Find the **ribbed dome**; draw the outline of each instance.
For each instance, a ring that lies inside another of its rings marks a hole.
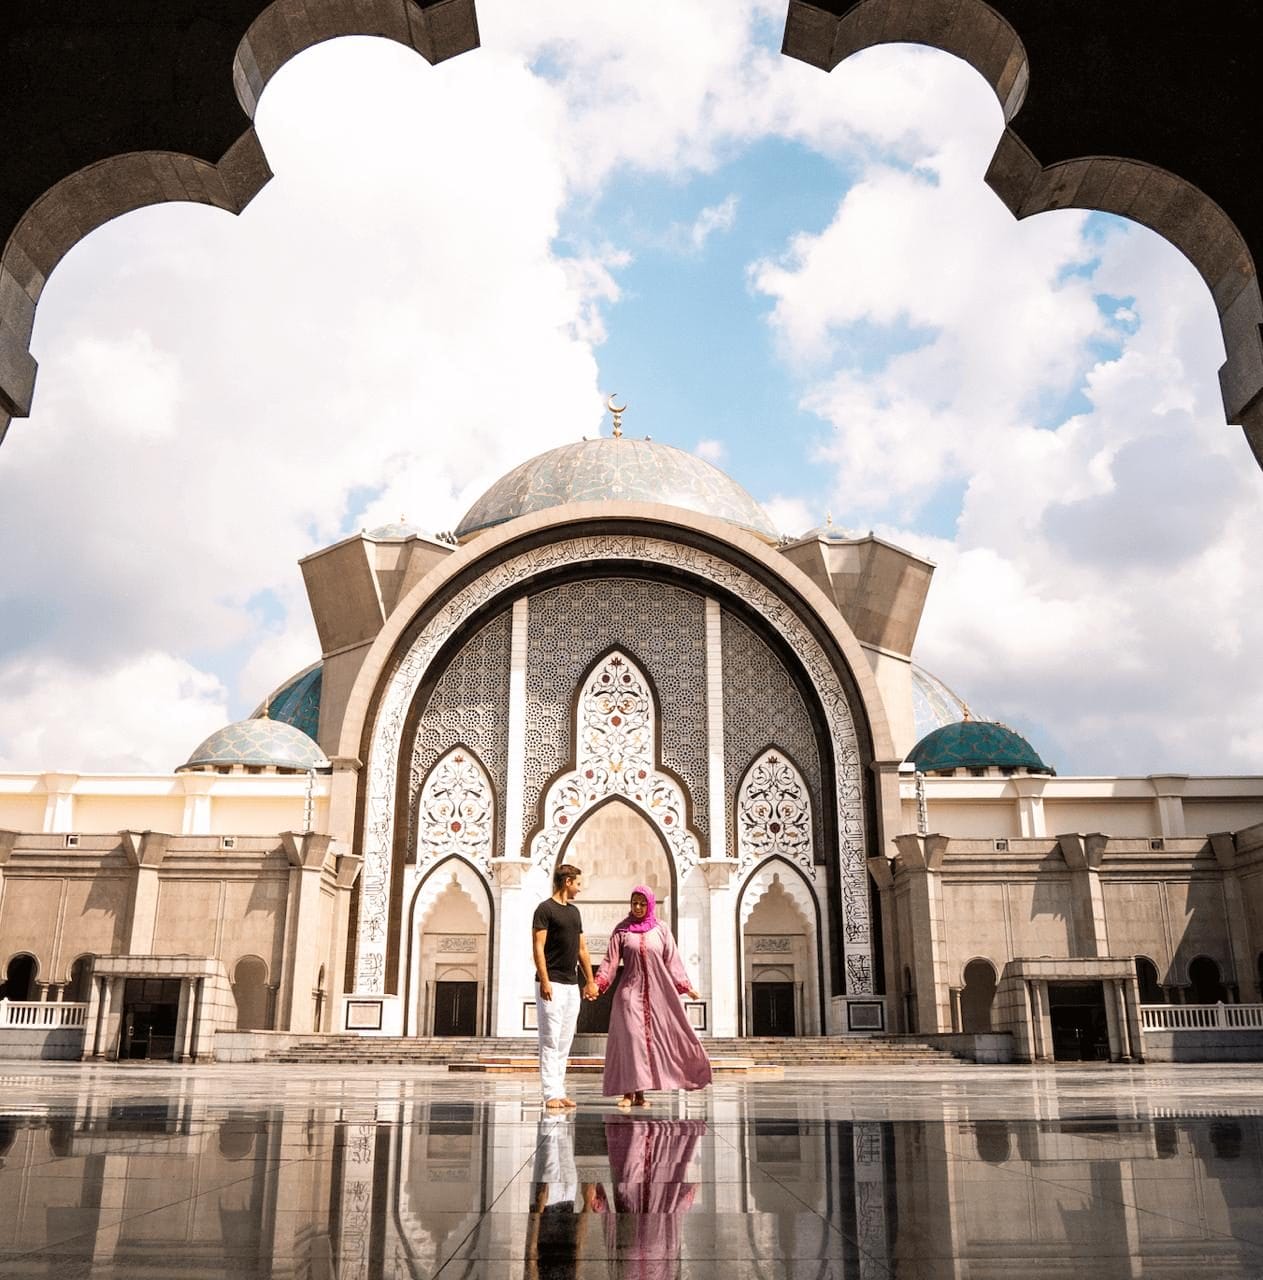
[[[260,718],[233,723],[214,732],[194,750],[177,772],[200,766],[270,766],[300,770],[329,768],[329,762],[317,744],[306,734],[290,725],[277,720]]]
[[[1033,773],[1054,773],[1024,738],[1008,727],[995,722],[969,719],[945,726],[931,732],[913,747],[907,758],[920,772],[927,773],[962,768],[1024,768]]]
[[[312,739],[317,737],[322,686],[323,662],[317,662],[292,678],[272,694],[269,699],[256,710],[251,719],[262,718],[265,711],[272,720],[290,725]]]
[[[494,483],[469,509],[455,531],[461,541],[476,533],[522,515],[573,502],[612,500],[663,503],[725,519],[775,542],[777,534],[765,512],[737,482],[703,459],[663,443],[625,438],[603,437],[557,447],[526,461]]]

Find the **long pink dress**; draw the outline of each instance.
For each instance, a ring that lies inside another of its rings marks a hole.
[[[621,961],[625,970],[613,998],[603,1077],[603,1093],[608,1096],[648,1090],[699,1089],[712,1082],[710,1062],[687,1017],[680,995],[692,986],[669,930],[660,924],[644,933],[617,931],[610,937],[608,950],[596,978],[603,991],[611,983]]]

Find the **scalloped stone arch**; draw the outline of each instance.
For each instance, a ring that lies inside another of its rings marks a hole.
[[[487,903],[488,885],[476,866],[458,854],[450,854],[443,860],[417,874],[417,885],[411,905],[411,916],[415,930],[423,928],[438,900],[453,883],[470,898],[484,926],[490,929],[491,921]]]
[[[203,203],[237,215],[273,175],[251,124],[216,159],[161,148],[130,151],[96,159],[53,183],[27,207],[0,252],[0,443],[12,418],[30,415],[37,365],[29,349],[36,309],[49,275],[64,255],[89,233],[118,216],[151,205],[175,201]],[[378,36],[411,47],[432,64],[479,46],[475,0],[275,0],[254,18],[238,44],[231,64],[222,68],[248,121],[253,119],[263,88],[284,63],[310,46],[344,35]]]
[[[623,799],[645,816],[659,832],[675,864],[678,884],[700,859],[700,841],[687,825],[688,802],[680,783],[664,769],[657,755],[657,706],[651,683],[639,665],[624,651],[616,648],[597,659],[580,681],[574,712],[575,766],[549,781],[542,801],[543,825],[531,840],[529,861],[551,869],[566,838],[593,809],[609,798]]]
[[[359,939],[354,967],[354,991],[374,995],[385,988],[396,817],[395,806],[404,722],[426,672],[453,632],[488,603],[522,589],[537,576],[569,566],[630,560],[663,566],[733,593],[781,633],[815,690],[834,753],[833,798],[837,815],[837,872],[842,902],[841,943],[849,994],[873,994],[874,979],[861,760],[853,713],[839,674],[820,641],[782,597],[738,565],[709,551],[648,534],[600,535],[576,535],[513,555],[467,583],[432,613],[401,650],[387,650],[391,637],[385,631],[374,644],[392,656],[376,674],[371,652],[347,706],[351,707],[376,683],[379,697],[364,739],[365,779],[360,847],[364,858],[359,904]],[[565,507],[553,513],[553,520],[563,520]],[[523,516],[519,528],[528,528],[532,518]]]
[[[1227,357],[1219,375],[1227,421],[1242,426],[1256,458],[1263,467],[1263,303],[1251,249],[1233,219],[1197,185],[1158,165],[1126,156],[1084,155],[1043,165],[1012,124],[1026,99],[1032,75],[1028,53],[1016,29],[985,0],[925,0],[912,6],[888,0],[860,0],[838,13],[833,5],[790,0],[783,52],[829,73],[850,55],[879,44],[915,43],[943,50],[969,63],[989,83],[1001,105],[1006,125],[984,179],[1018,219],[1062,207],[1114,213],[1151,228],[1180,250],[1199,271],[1211,294],[1219,316]]]
[[[803,775],[789,754],[772,743],[752,758],[740,778],[734,799],[734,820],[735,842],[739,867],[742,873],[770,858],[781,857],[815,879],[813,824],[810,789]]]

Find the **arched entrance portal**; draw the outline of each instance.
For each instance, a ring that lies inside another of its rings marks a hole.
[[[743,960],[744,1014],[744,1034],[759,1036],[821,1035],[818,974],[817,918],[813,899],[794,869],[778,859],[769,861],[748,883],[743,894],[741,936]]]
[[[611,930],[627,913],[631,889],[642,883],[656,891],[658,918],[675,930],[675,889],[672,862],[653,823],[638,809],[625,800],[613,798],[590,812],[563,847],[559,861],[577,866],[584,874],[584,887],[577,903],[582,913],[585,935],[594,970],[603,959]],[[614,986],[598,1001],[581,1005],[578,1033],[600,1035],[607,1031]]]
[[[486,889],[474,868],[462,859],[452,857],[436,867],[419,885],[410,913],[408,985],[409,996],[404,1033],[428,1036],[475,1036],[483,1033],[487,1022],[490,922],[490,907]]]

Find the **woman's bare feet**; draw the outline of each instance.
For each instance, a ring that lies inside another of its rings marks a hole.
[[[650,1108],[652,1104],[645,1097],[643,1093],[638,1091],[634,1096],[633,1105],[642,1108]]]
[[[633,1104],[633,1094],[628,1093],[618,1100],[617,1105],[620,1109],[629,1110]]]

